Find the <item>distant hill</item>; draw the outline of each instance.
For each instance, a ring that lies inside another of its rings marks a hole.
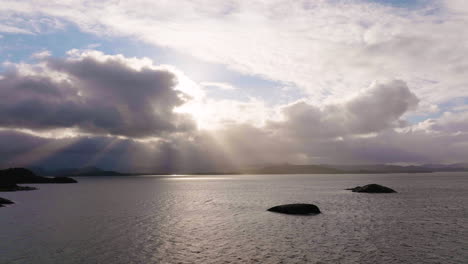
[[[298,165],[284,164],[282,165],[273,165],[247,171],[247,173],[258,174],[331,174],[346,173],[338,169],[332,168],[327,167],[319,165]]]
[[[95,167],[69,168],[54,170],[46,170],[42,168],[29,168],[38,175],[59,177],[57,176],[122,176],[145,175],[189,174],[198,175],[212,175],[235,174],[345,174],[362,174],[385,173],[419,173],[442,172],[447,172],[468,171],[468,164],[464,163],[450,164],[446,165],[442,164],[428,164],[417,166],[405,166],[381,164],[361,165],[331,165],[327,164],[313,165],[296,165],[287,163],[283,164],[260,165],[246,169],[225,171],[193,172],[188,171],[182,172],[176,172],[160,171],[139,173],[137,172],[124,173],[110,170],[105,170]]]
[[[388,165],[384,164],[364,165],[321,165],[328,167],[346,171],[349,173],[417,173],[440,172],[459,172],[468,171],[468,164],[464,163],[458,163],[456,164],[426,164],[418,166],[408,166]]]
[[[6,188],[10,188],[14,189],[18,187],[16,184],[31,183],[77,183],[74,179],[67,177],[53,177],[53,178],[38,176],[32,171],[25,168],[7,168],[9,169],[0,170],[0,186]]]
[[[290,164],[274,165],[270,165],[255,169],[245,170],[244,173],[259,174],[341,174],[345,173],[352,174],[361,174],[384,173],[419,173],[444,172],[468,171],[468,164],[458,163],[460,164],[440,165],[426,165],[416,166],[412,165],[408,166],[390,165],[384,164],[362,165],[329,165],[325,164],[315,165],[294,165]]]
[[[349,173],[426,173],[433,172],[433,169],[420,166],[402,166],[394,165],[376,164],[374,165],[322,165],[324,166],[337,169]]]
[[[446,172],[455,171],[468,171],[468,163],[456,163],[452,164],[426,164],[421,166],[427,168],[434,170],[435,171],[448,171]]]
[[[83,167],[81,168],[67,168],[55,170],[47,170],[40,168],[31,168],[31,171],[32,170],[38,174],[49,176],[56,176],[54,177],[61,176],[122,176],[129,175],[131,174],[124,173],[108,170],[103,170],[99,168],[95,167]]]

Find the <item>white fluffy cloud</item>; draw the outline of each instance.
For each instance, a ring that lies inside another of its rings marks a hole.
[[[25,16],[34,21],[43,18],[71,21],[86,31],[101,34],[131,36],[156,45],[168,47],[204,60],[224,64],[234,70],[287,83],[292,83],[307,91],[315,103],[338,96],[353,94],[362,87],[369,85],[373,80],[385,78],[398,78],[408,83],[419,98],[430,104],[437,104],[468,94],[467,61],[468,48],[465,44],[468,39],[468,34],[461,29],[467,26],[465,1],[451,0],[429,1],[419,7],[403,9],[366,1],[333,1],[329,0],[311,1],[306,0],[293,2],[281,0],[269,1],[212,1],[206,0],[169,2],[165,1],[83,1],[67,1],[23,2],[19,4],[15,1],[3,1],[0,12],[15,17]],[[17,27],[31,31],[32,25],[18,23]]]
[[[347,100],[338,103],[328,104],[321,107],[312,105],[302,101],[283,107],[282,111],[285,121],[271,122],[270,126],[279,129],[292,136],[304,138],[311,137],[316,137],[317,139],[376,133],[386,129],[403,127],[408,124],[401,118],[403,114],[412,109],[416,108],[419,100],[409,89],[404,81],[396,80],[378,83],[374,83],[367,89]]]
[[[468,111],[464,111],[460,112],[445,112],[440,118],[436,119],[429,119],[425,120],[418,125],[418,127],[423,129],[423,130],[441,133],[448,134],[468,134]]]

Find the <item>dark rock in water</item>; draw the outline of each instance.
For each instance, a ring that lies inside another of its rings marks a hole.
[[[71,178],[65,177],[59,177],[51,178],[38,176],[31,171],[27,169],[21,168],[9,168],[11,169],[0,170],[0,185],[12,184],[33,183],[76,183],[77,181]]]
[[[69,177],[55,177],[52,179],[54,183],[76,183],[78,182],[74,179]]]
[[[13,202],[7,199],[3,198],[0,197],[0,207],[1,207],[5,204],[13,204]]]
[[[351,190],[352,192],[367,193],[396,193],[396,191],[392,189],[381,185],[375,184],[367,184],[369,185],[362,186],[358,186],[354,188],[345,189],[347,190]]]
[[[18,186],[17,184],[11,183],[1,183],[0,181],[0,192],[6,192],[19,191],[23,191],[36,190],[38,189],[34,187],[24,186]]]
[[[286,205],[281,205],[270,208],[266,211],[268,211],[287,214],[297,214],[304,215],[313,214],[317,214],[321,213],[320,209],[315,205],[311,204],[284,204]]]

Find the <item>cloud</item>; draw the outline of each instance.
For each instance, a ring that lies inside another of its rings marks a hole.
[[[214,145],[214,141],[210,140],[205,136],[196,136],[197,139],[174,135],[164,140],[141,141],[125,138],[106,136],[79,136],[60,138],[51,138],[41,137],[13,130],[0,130],[0,168],[5,167],[25,166],[29,167],[62,168],[92,166],[123,171],[142,172],[164,172],[169,173],[203,171],[227,170],[232,169],[232,165]]]
[[[266,105],[264,101],[258,99],[252,98],[246,101],[223,99],[214,99],[207,97],[205,97],[199,100],[193,100],[178,108],[178,112],[191,114],[196,121],[199,129],[210,129],[208,130],[219,129],[230,124],[252,124],[255,126],[263,126],[268,119],[274,118],[274,110]]]
[[[1,166],[77,167],[90,165],[127,171],[180,173],[185,172],[232,171],[239,167],[270,163],[290,162],[300,164],[320,163],[441,162],[461,162],[468,154],[467,114],[464,108],[412,125],[405,120],[406,115],[417,108],[419,100],[403,80],[378,81],[346,99],[341,96],[322,104],[304,100],[275,108],[256,98],[246,102],[233,100],[217,100],[208,97],[196,89],[196,84],[172,67],[155,65],[148,59],[127,58],[121,55],[107,55],[100,52],[73,50],[64,59],[40,55],[36,64],[8,64],[9,69],[0,80],[0,152]],[[211,125],[210,129],[196,129],[194,121]]]
[[[461,112],[444,112],[440,118],[434,119],[429,119],[425,120],[418,125],[418,127],[424,130],[441,133],[448,134],[458,133],[463,134],[468,134],[468,111],[463,111]]]
[[[350,98],[321,106],[317,106],[306,102],[298,102],[282,107],[282,119],[272,120],[257,126],[255,122],[227,122],[213,130],[190,130],[183,133],[167,133],[156,139],[136,139],[97,135],[72,135],[59,138],[52,136],[42,136],[12,129],[0,129],[0,166],[42,166],[54,168],[65,167],[96,166],[127,171],[178,173],[220,171],[230,171],[248,166],[271,163],[282,163],[287,162],[299,164],[324,163],[410,163],[463,162],[468,154],[468,133],[466,125],[467,114],[459,115],[445,114],[439,118],[413,125],[407,123],[402,117],[417,106],[418,100],[403,81],[396,80],[391,81],[377,82]]]
[[[42,50],[44,51],[37,52],[31,55],[33,56],[30,57],[37,59],[42,60],[40,59],[44,59],[51,56],[51,52],[47,50]]]
[[[222,90],[229,91],[236,90],[237,88],[231,84],[223,82],[201,82],[200,85],[204,87],[214,87]]]
[[[189,99],[188,95],[175,89],[177,82],[177,75],[162,67],[153,66],[152,61],[127,58],[120,55],[107,55],[93,51],[74,51],[66,58],[43,57],[41,62],[35,65],[22,64],[18,65],[10,65],[10,69],[0,81],[0,96],[2,100],[0,107],[0,126],[12,128],[23,128],[35,130],[43,130],[61,128],[74,128],[81,132],[95,134],[107,134],[134,137],[153,137],[167,133],[188,131],[194,128],[194,123],[187,115],[173,112],[174,108],[178,107]]]
[[[401,119],[402,115],[408,111],[416,108],[419,100],[409,89],[404,81],[397,80],[382,82],[375,82],[367,89],[347,100],[341,102],[328,104],[321,107],[312,105],[304,101],[300,101],[289,105],[282,108],[282,113],[284,117],[284,121],[277,121],[269,123],[271,127],[280,130],[284,133],[303,138],[312,137],[334,137],[375,133],[390,128],[396,128],[408,125],[405,121]]]
[[[223,64],[235,71],[281,82],[287,86],[300,88],[308,95],[304,99],[275,109],[262,100],[215,100],[197,89],[195,84],[175,69],[167,66],[155,66],[151,61],[90,51],[74,51],[66,58],[40,58],[37,64],[17,64],[0,79],[0,126],[14,130],[1,133],[6,146],[9,138],[22,142],[17,151],[11,145],[8,153],[19,153],[13,160],[38,160],[43,145],[59,154],[41,160],[46,164],[82,164],[90,161],[86,159],[109,145],[117,152],[100,157],[101,164],[124,164],[129,168],[156,168],[157,164],[168,171],[183,168],[209,169],[239,165],[275,162],[309,163],[446,162],[465,161],[468,154],[467,116],[464,106],[448,110],[443,105],[468,94],[467,33],[460,29],[468,26],[466,1],[456,0],[425,1],[426,5],[398,8],[367,1],[248,1],[180,1],[162,4],[154,1],[71,1],[64,2],[31,2],[4,1],[0,7],[0,24],[35,34],[59,28],[63,21],[74,23],[84,31],[103,36],[124,36],[189,54],[205,61]],[[80,134],[59,138],[46,138],[19,132],[18,128],[50,133],[50,129],[69,129]],[[413,113],[430,114],[431,119],[412,124],[405,119]],[[214,130],[196,130],[189,115],[205,124],[213,124]],[[158,141],[144,142],[130,138],[156,137]],[[373,81],[386,79],[402,81]],[[437,118],[439,111],[447,111]],[[282,118],[275,116],[278,110]]]
[[[102,35],[127,36],[159,46],[168,47],[206,61],[224,64],[231,69],[247,74],[295,85],[306,91],[315,104],[320,104],[331,98],[351,95],[374,80],[386,78],[399,78],[408,83],[419,98],[429,104],[439,104],[467,94],[468,81],[466,77],[468,49],[464,44],[468,39],[468,33],[459,30],[467,26],[466,5],[462,0],[425,1],[421,4],[408,8],[394,7],[369,1],[334,1],[330,0],[289,2],[284,0],[268,1],[178,1],[172,4],[143,0],[128,2],[102,1],[101,2],[76,1],[37,3],[6,1],[0,8],[0,13],[13,13],[17,16],[35,20],[46,18],[75,23],[84,31]],[[30,28],[22,22],[17,27]]]
[[[8,25],[2,24],[0,24],[0,32],[7,33],[11,33],[28,34],[33,34],[30,31],[20,28]]]
[[[66,24],[59,18],[47,15],[41,15],[34,11],[37,11],[35,4],[31,2],[5,1],[7,2],[2,2],[2,6],[0,8],[0,32],[11,34],[26,34],[31,35],[44,33],[48,33],[64,29]]]

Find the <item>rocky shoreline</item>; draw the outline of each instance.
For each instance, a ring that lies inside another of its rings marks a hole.
[[[0,170],[0,192],[26,191],[36,190],[39,189],[35,187],[23,186],[17,184],[52,184],[77,183],[77,181],[71,178],[67,177],[54,177],[52,178],[39,176],[27,169],[23,168],[9,168],[11,169]],[[0,208],[7,204],[13,204],[14,202],[4,198],[0,198]]]
[[[13,202],[7,199],[3,198],[0,197],[0,207],[2,207],[7,204],[13,204]]]
[[[0,192],[9,192],[20,191],[24,191],[37,190],[37,188],[36,187],[24,186],[20,186],[16,184],[0,184]]]

